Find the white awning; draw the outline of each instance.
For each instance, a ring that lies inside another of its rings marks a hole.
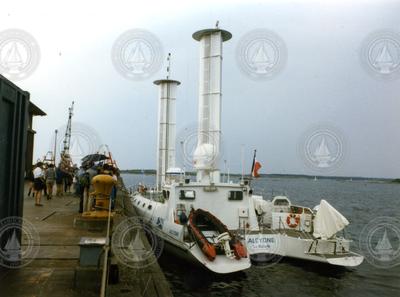
[[[314,234],[313,232],[314,237],[326,239],[330,238],[349,224],[348,220],[332,206],[325,200],[321,200],[321,201],[316,214],[313,222],[314,226]]]

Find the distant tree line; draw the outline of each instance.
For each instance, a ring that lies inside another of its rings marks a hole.
[[[275,177],[296,178],[300,178],[313,179],[316,177],[319,179],[325,179],[348,180],[378,180],[385,182],[400,183],[400,178],[396,179],[379,178],[357,177],[353,177],[331,176],[317,176],[311,175],[289,174],[260,174],[260,177]],[[135,174],[156,175],[156,169],[126,169],[119,172],[126,174]],[[231,173],[230,176],[233,177],[239,177],[242,175],[239,173]],[[194,172],[187,172],[185,174],[190,176],[194,176],[197,174]],[[222,172],[221,174],[226,176],[227,174]],[[245,179],[249,177],[249,175],[245,175]]]

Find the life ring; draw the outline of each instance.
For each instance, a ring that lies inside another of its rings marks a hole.
[[[299,225],[300,221],[300,216],[295,214],[289,214],[287,217],[286,221],[287,225],[291,228],[295,228]]]

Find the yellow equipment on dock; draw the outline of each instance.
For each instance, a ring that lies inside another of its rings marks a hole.
[[[110,197],[112,190],[113,186],[115,186],[116,182],[112,176],[104,174],[99,174],[93,178],[91,182],[95,190],[89,194],[91,198],[95,199],[95,210],[86,212],[85,211],[82,215],[83,218],[100,219],[107,219],[111,201],[110,202]],[[110,215],[112,217],[114,213],[112,211]]]

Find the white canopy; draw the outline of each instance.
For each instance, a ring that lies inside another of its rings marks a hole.
[[[316,214],[313,222],[314,224],[314,234],[313,232],[314,237],[326,239],[330,238],[349,224],[348,220],[332,206],[325,200],[321,200],[321,201]]]
[[[263,200],[262,196],[253,195],[253,197],[254,207],[258,215],[265,214],[270,214],[272,211],[272,202],[270,201]]]

